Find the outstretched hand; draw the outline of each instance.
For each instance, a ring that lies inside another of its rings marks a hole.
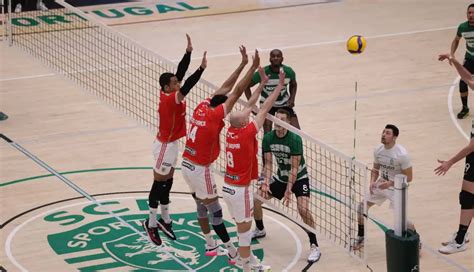
[[[434,171],[436,175],[445,175],[448,170],[449,170],[452,165],[449,161],[446,161],[440,160],[439,159],[437,160],[440,164]]]
[[[201,63],[201,65],[200,65],[202,69],[206,69],[207,65],[207,51],[204,51],[203,56]]]
[[[280,69],[279,74],[279,83],[280,85],[284,85],[285,77],[286,75],[284,71],[282,70],[284,69]]]
[[[241,52],[242,59],[241,63],[245,65],[248,63],[248,57],[245,46],[244,45],[240,45],[242,46],[239,46],[240,54]]]
[[[261,80],[260,81],[261,84],[265,84],[267,83],[269,79],[267,75],[265,73],[264,69],[260,66],[259,65],[258,71]]]
[[[452,61],[453,57],[448,53],[444,54],[440,54],[438,58],[439,61],[444,61],[442,60],[448,59],[449,64],[452,65]]]
[[[187,41],[187,45],[186,52],[190,53],[191,51],[192,53],[193,49],[191,39],[189,35],[190,34],[186,34]]]
[[[258,50],[256,48],[255,53],[255,54],[252,58],[252,67],[254,67],[256,69],[260,64],[260,59]]]

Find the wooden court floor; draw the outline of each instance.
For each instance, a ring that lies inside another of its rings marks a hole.
[[[460,109],[455,69],[437,61],[437,54],[448,52],[458,24],[465,21],[465,10],[470,1],[452,0],[389,1],[349,0],[288,7],[290,1],[278,1],[280,8],[262,9],[275,4],[270,1],[243,1],[240,5],[230,1],[219,2],[216,13],[228,11],[232,13],[185,18],[187,13],[140,22],[136,17],[125,18],[113,28],[160,55],[175,61],[180,59],[185,47],[185,33],[192,35],[194,48],[192,68],[198,65],[203,51],[208,50],[208,67],[202,77],[218,86],[239,63],[238,45],[243,44],[250,50],[260,48],[263,64],[267,64],[269,49],[282,48],[286,63],[295,69],[298,85],[296,108],[302,129],[314,137],[348,154],[353,154],[354,84],[358,84],[357,134],[356,157],[371,166],[373,149],[379,142],[382,129],[386,123],[396,124],[401,130],[398,142],[408,149],[414,168],[414,181],[409,190],[409,216],[415,223],[424,245],[420,266],[422,271],[474,271],[474,256],[472,246],[465,252],[447,256],[438,255],[437,248],[457,230],[459,216],[458,195],[461,183],[463,166],[460,162],[444,177],[435,176],[436,159],[447,159],[467,143],[466,137],[472,119],[456,120],[451,115]],[[65,175],[88,193],[107,202],[109,207],[120,213],[133,225],[147,214],[143,207],[151,182],[151,146],[154,136],[144,128],[23,52],[2,42],[0,53],[0,111],[9,115],[9,119],[0,123],[0,130],[58,171],[71,173]],[[1,140],[0,147],[0,163],[1,235],[0,265],[10,271],[68,271],[77,270],[146,271],[134,262],[135,254],[143,250],[132,235],[123,235],[124,228],[107,221],[109,217],[55,177],[40,177],[49,173]],[[255,246],[265,262],[271,264],[274,270],[300,271],[305,267],[308,248],[306,234],[296,225],[276,214],[266,213],[268,236]],[[308,271],[369,271],[365,266],[320,235],[322,258]],[[384,234],[375,224],[368,224],[367,262],[373,271],[386,271]],[[193,203],[187,194],[174,193],[172,197],[172,212],[174,221],[186,225],[184,238],[200,240],[188,214],[193,211]],[[345,39],[355,33],[367,37],[367,49],[361,56],[351,56],[345,50]],[[391,226],[393,214],[386,205],[370,209],[370,215]],[[222,257],[205,261],[200,271],[214,271],[215,267],[225,268]],[[187,187],[177,171],[173,192],[187,192]],[[126,258],[113,249],[128,246],[130,267],[116,260]],[[212,14],[213,1],[187,1],[192,6],[209,6]],[[95,237],[112,234],[109,242],[100,245]],[[465,44],[461,42],[457,56],[462,57]]]

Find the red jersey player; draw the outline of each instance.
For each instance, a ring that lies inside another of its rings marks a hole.
[[[218,248],[210,233],[208,214],[209,212],[213,228],[227,249],[230,262],[234,261],[237,255],[237,251],[231,242],[227,231],[222,220],[222,209],[219,203],[215,182],[211,168],[211,164],[217,159],[220,149],[219,135],[224,125],[223,119],[231,110],[243,92],[250,82],[252,74],[258,67],[260,61],[257,50],[255,54],[252,65],[232,92],[227,96],[236,82],[239,75],[247,63],[248,59],[245,47],[241,46],[240,51],[242,56],[242,60],[239,66],[220,88],[213,94],[212,98],[205,99],[196,108],[190,121],[190,126],[186,142],[185,150],[183,155],[182,170],[183,175],[196,201],[198,220],[206,239],[206,256],[215,256]]]
[[[153,153],[155,161],[154,168],[154,181],[149,194],[149,219],[145,220],[142,224],[149,238],[154,244],[158,245],[162,244],[158,231],[158,227],[171,239],[175,241],[176,237],[172,229],[172,222],[169,213],[169,193],[172,188],[174,168],[176,164],[178,153],[178,144],[177,140],[186,135],[186,123],[185,116],[186,104],[184,98],[198,81],[207,65],[206,52],[204,54],[202,62],[199,68],[190,76],[186,80],[183,86],[179,86],[188,68],[191,59],[192,45],[190,37],[186,33],[187,41],[187,45],[186,52],[179,64],[176,74],[170,73],[164,73],[160,75],[159,82],[161,87],[160,94],[160,99],[158,107],[158,132],[155,140],[153,144]],[[158,205],[161,205],[161,218],[157,221],[157,211]]]
[[[259,264],[255,257],[251,254],[250,246],[252,238],[252,233],[251,228],[253,217],[253,193],[249,187],[252,181],[258,179],[258,169],[257,156],[258,146],[256,138],[257,133],[262,127],[265,121],[265,117],[278,97],[284,85],[285,73],[281,70],[279,74],[279,79],[278,84],[271,94],[262,105],[254,120],[249,122],[249,117],[256,102],[268,79],[263,69],[260,66],[259,71],[261,78],[261,82],[257,89],[251,96],[246,107],[241,111],[233,112],[230,116],[230,126],[226,135],[226,165],[225,184],[223,187],[223,197],[237,225],[239,245],[239,265],[241,265],[244,271],[249,271],[257,268],[261,271],[267,271],[271,267]]]

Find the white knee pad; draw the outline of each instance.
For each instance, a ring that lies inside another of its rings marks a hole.
[[[239,247],[245,247],[250,246],[252,238],[252,232],[253,231],[249,230],[246,232],[242,233],[238,233],[239,243]]]

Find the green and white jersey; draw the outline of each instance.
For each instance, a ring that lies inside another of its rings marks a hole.
[[[474,60],[474,26],[469,25],[468,21],[465,22],[459,25],[457,32],[457,36],[459,37],[463,37],[465,39],[466,43],[466,50],[465,59],[467,59]]]
[[[285,65],[281,65],[286,75],[285,78],[284,87],[279,96],[274,104],[275,107],[279,107],[288,106],[288,102],[290,97],[289,86],[289,82],[296,79],[295,73],[291,67]],[[265,66],[264,70],[269,79],[267,83],[262,91],[260,99],[260,103],[262,103],[270,96],[271,92],[275,89],[278,84],[279,80],[279,72],[275,73],[271,70],[270,66]],[[257,71],[252,78],[252,82],[251,87],[259,83],[261,79],[259,74]]]
[[[275,131],[270,131],[264,135],[262,147],[264,152],[271,152],[276,160],[278,167],[277,175],[274,175],[275,180],[285,183],[288,182],[291,171],[291,156],[297,155],[301,155],[300,163],[298,168],[297,179],[298,180],[308,177],[307,172],[305,161],[303,155],[303,149],[302,140],[300,136],[288,130],[287,133],[283,138],[278,137]]]

